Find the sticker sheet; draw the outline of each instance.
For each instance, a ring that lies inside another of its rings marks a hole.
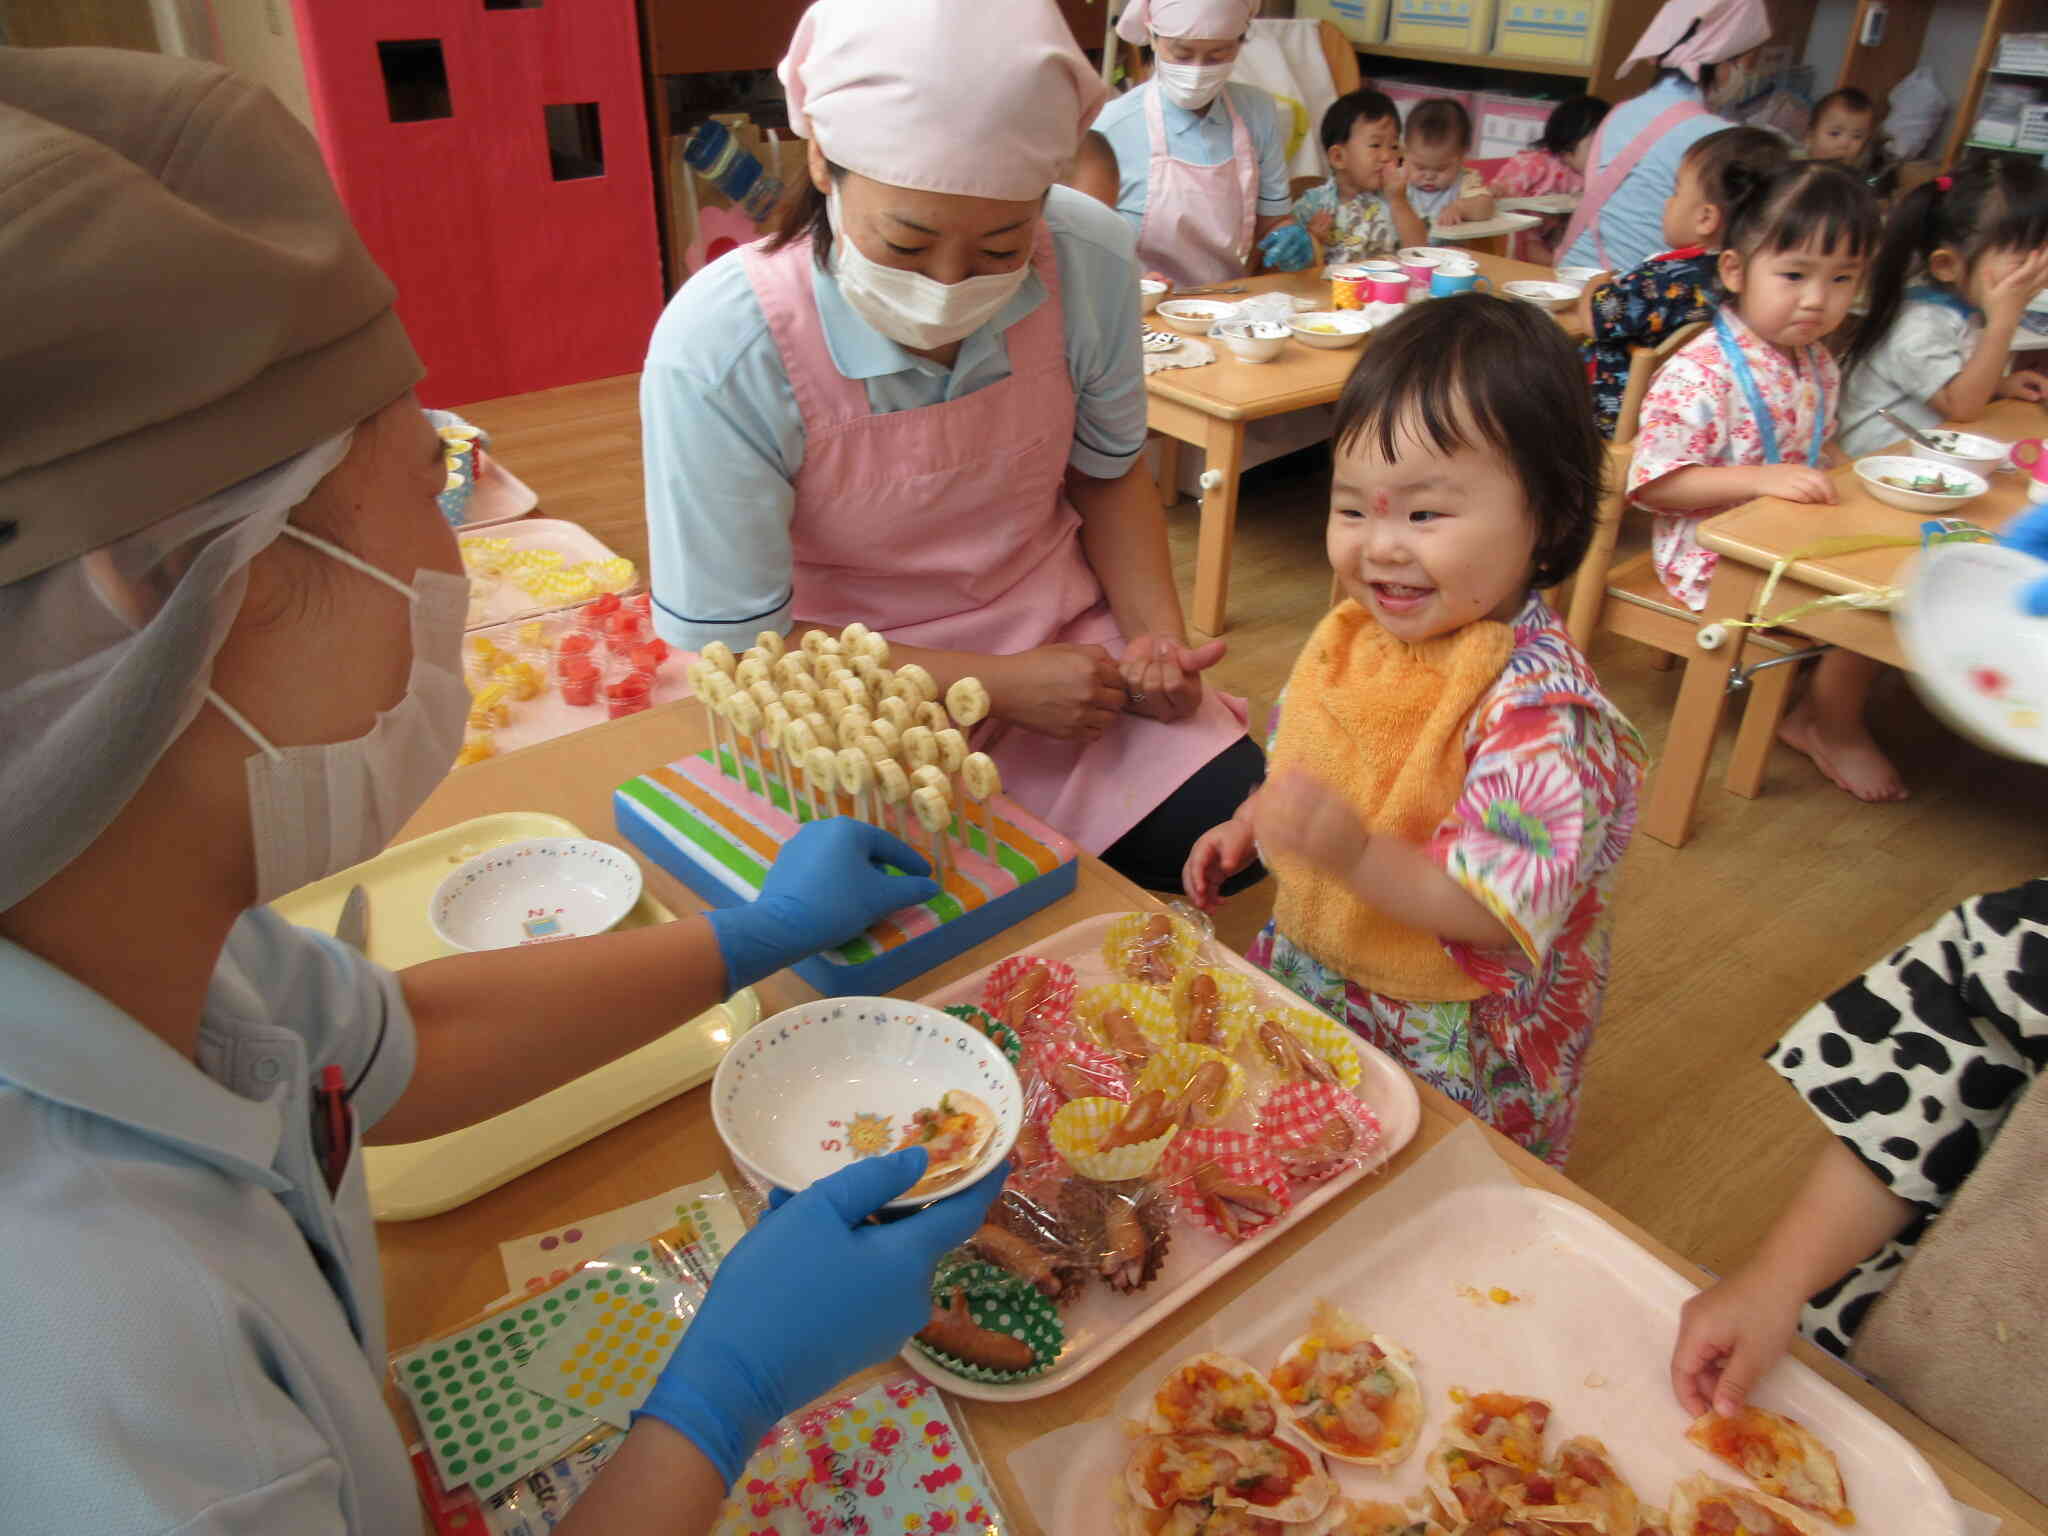
[[[756,1452],[736,1482],[714,1529],[714,1536],[886,1536],[999,1536],[1008,1530],[991,1483],[938,1391],[920,1378],[904,1374],[784,1420]]]
[[[691,1240],[700,1246],[709,1268],[713,1268],[745,1230],[745,1222],[723,1177],[714,1176],[638,1202],[553,1229],[510,1240],[499,1245],[512,1294],[536,1294],[567,1279],[584,1262],[619,1247],[640,1242],[652,1234],[680,1224],[696,1229]]]

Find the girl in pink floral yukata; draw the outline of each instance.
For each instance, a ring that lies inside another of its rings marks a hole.
[[[1539,1156],[1563,1166],[1607,973],[1612,885],[1633,827],[1645,749],[1539,594],[1578,566],[1594,525],[1603,455],[1577,350],[1548,315],[1512,301],[1469,293],[1415,307],[1375,334],[1338,402],[1327,551],[1346,598],[1320,624],[1293,669],[1274,730],[1271,778],[1227,821],[1198,841],[1183,876],[1190,900],[1211,908],[1223,882],[1261,854],[1280,880],[1274,919],[1249,950],[1255,963]]]
[[[1833,444],[1841,392],[1840,370],[1822,341],[1844,321],[1880,240],[1880,214],[1865,182],[1834,163],[1794,162],[1753,189],[1731,214],[1717,272],[1728,295],[1708,330],[1677,352],[1652,382],[1644,401],[1628,482],[1632,503],[1654,513],[1653,559],[1667,591],[1693,611],[1702,610],[1719,556],[1699,544],[1696,528],[1704,518],[1761,496],[1820,505],[1839,499],[1827,469],[1841,460]],[[1833,783],[1868,802],[1903,799],[1905,787],[1863,723],[1865,701],[1880,663],[1847,650],[1832,650],[1815,665],[1809,686],[1780,726],[1780,738],[1807,755]]]

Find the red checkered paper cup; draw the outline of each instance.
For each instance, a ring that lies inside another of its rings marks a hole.
[[[1292,1205],[1287,1176],[1258,1137],[1246,1133],[1200,1128],[1185,1131],[1169,1150],[1161,1166],[1162,1177],[1169,1182],[1184,1211],[1197,1224],[1230,1241],[1239,1241],[1275,1220]],[[1216,1180],[1227,1186],[1247,1186],[1264,1192],[1280,1209],[1274,1215],[1233,1214],[1238,1230],[1234,1233],[1203,1184],[1216,1188]]]
[[[1063,962],[1030,955],[1014,955],[1000,962],[989,972],[985,982],[982,1005],[987,1012],[1015,1028],[1022,1034],[1060,1027],[1069,1021],[1078,984],[1074,971]],[[1049,975],[1049,984],[1040,1003],[1019,1019],[1010,1019],[1005,1003],[1011,984],[1036,965],[1045,967]]]
[[[1026,1072],[1045,1085],[1058,1102],[1087,1097],[1106,1097],[1128,1102],[1131,1090],[1120,1058],[1066,1030],[1034,1034],[1027,1039],[1024,1061]]]
[[[1289,1177],[1314,1183],[1361,1163],[1378,1145],[1380,1131],[1376,1118],[1367,1106],[1334,1084],[1299,1082],[1279,1086],[1268,1096],[1260,1111],[1259,1134],[1267,1151]]]

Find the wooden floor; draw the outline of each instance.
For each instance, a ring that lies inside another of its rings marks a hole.
[[[1761,1060],[1761,1053],[1802,1010],[1970,893],[2016,883],[2041,871],[2047,774],[1988,756],[1946,734],[1897,678],[1880,695],[1878,731],[1914,789],[1904,805],[1866,808],[1826,784],[1803,758],[1779,748],[1763,798],[1744,802],[1708,783],[1696,838],[1681,851],[1638,837],[1622,874],[1612,980],[1602,1029],[1592,1054],[1571,1175],[1668,1243],[1712,1269],[1725,1269],[1753,1244],[1825,1133]],[[1327,472],[1312,452],[1252,474],[1242,499],[1232,583],[1230,653],[1213,676],[1250,700],[1260,726],[1304,638],[1327,604],[1329,576],[1322,549]],[[543,512],[578,521],[625,555],[645,561],[635,378],[622,378],[475,405],[465,412],[494,435],[493,447],[540,494]],[[1659,752],[1681,674],[1653,671],[1647,649],[1604,636],[1592,656],[1609,691]],[[1219,917],[1219,935],[1241,949],[1269,914],[1270,885],[1240,895]],[[1174,550],[1185,593],[1192,578],[1196,516],[1187,504],[1171,515]]]

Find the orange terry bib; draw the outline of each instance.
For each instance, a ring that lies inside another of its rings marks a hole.
[[[1321,621],[1291,673],[1271,766],[1303,769],[1343,795],[1371,832],[1427,845],[1462,794],[1468,766],[1464,737],[1471,716],[1507,666],[1514,635],[1509,625],[1487,619],[1413,646],[1392,638],[1358,603],[1345,601]],[[1489,993],[1445,953],[1440,939],[1364,904],[1333,876],[1289,858],[1278,862],[1277,927],[1292,943],[1363,988],[1408,1001],[1470,1001]]]

